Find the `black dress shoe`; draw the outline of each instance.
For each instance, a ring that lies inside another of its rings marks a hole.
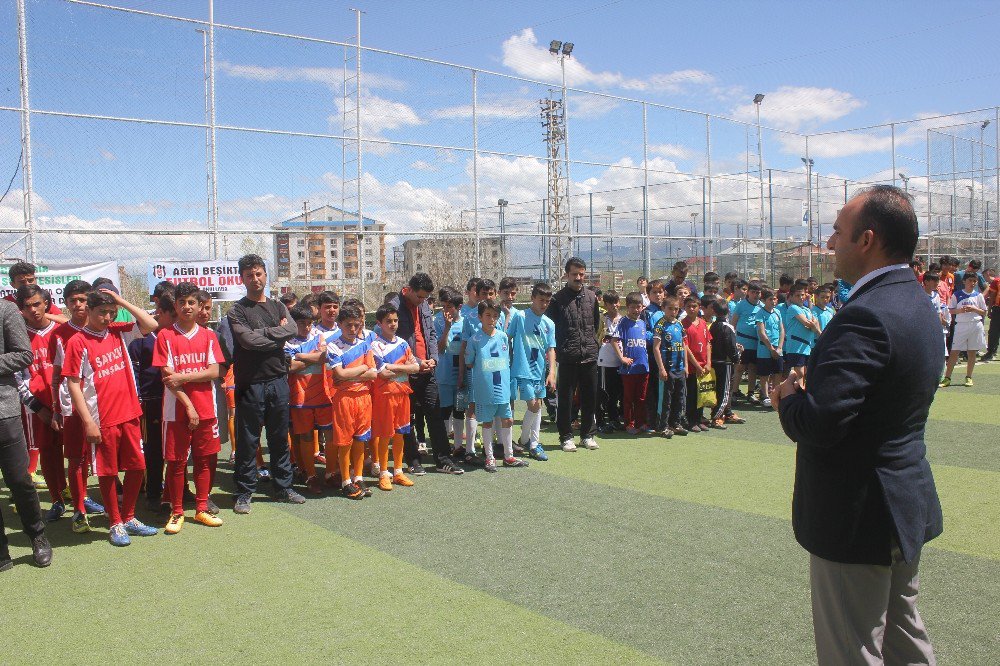
[[[31,540],[33,553],[33,558],[36,565],[40,567],[46,567],[50,565],[52,560],[52,548],[47,538],[43,535],[39,535]]]

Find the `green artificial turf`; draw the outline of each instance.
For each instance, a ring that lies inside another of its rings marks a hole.
[[[136,539],[128,549],[114,549],[106,542],[107,519],[96,518],[90,535],[72,535],[67,517],[48,528],[56,552],[50,569],[34,569],[24,535],[11,533],[15,569],[0,575],[4,606],[0,637],[3,663],[91,663],[97,654],[118,661],[177,663],[353,662],[372,659],[393,663],[569,663],[804,664],[814,662],[806,554],[794,542],[789,521],[795,447],[784,438],[773,413],[747,411],[748,425],[675,439],[602,437],[600,451],[560,452],[551,426],[542,433],[551,461],[491,475],[479,470],[457,477],[428,474],[415,484],[356,503],[331,495],[297,507],[256,499],[252,516],[232,515],[230,497],[219,490],[225,526],[213,530],[190,522],[179,535]],[[1000,653],[995,606],[1000,594],[1000,421],[993,406],[1000,392],[1000,366],[977,367],[975,388],[954,387],[938,392],[926,441],[945,512],[946,533],[927,547],[922,555],[920,608],[942,664],[988,664]],[[20,527],[5,498],[0,504],[8,528]],[[228,490],[231,470],[223,463],[217,481]]]

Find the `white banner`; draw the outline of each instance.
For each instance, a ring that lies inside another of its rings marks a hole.
[[[105,262],[99,264],[65,267],[49,267],[42,265],[36,265],[36,281],[39,286],[49,291],[55,305],[61,308],[64,306],[63,293],[63,287],[69,282],[75,280],[83,280],[91,284],[97,277],[104,277],[110,279],[116,287],[120,289],[119,276],[119,270],[117,262]],[[0,265],[0,296],[5,297],[13,294],[17,291],[11,286],[8,271],[11,265]]]
[[[162,281],[168,281],[175,284],[182,282],[191,282],[210,294],[216,301],[236,301],[246,295],[238,269],[238,262],[234,260],[217,260],[215,261],[194,261],[180,262],[162,261],[150,263],[148,267],[147,280],[151,294],[156,284]]]

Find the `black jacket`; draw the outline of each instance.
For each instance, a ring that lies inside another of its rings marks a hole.
[[[599,349],[597,338],[601,314],[594,292],[586,288],[576,291],[567,286],[555,294],[552,299],[546,314],[555,324],[556,354],[558,362],[587,363],[596,362]]]
[[[297,328],[285,305],[279,301],[268,298],[263,302],[256,302],[244,297],[232,306],[227,315],[232,332],[234,344],[233,355],[235,386],[239,389],[287,375],[288,361],[283,350],[285,342],[297,334]]]
[[[863,285],[830,322],[812,352],[808,365],[806,390],[787,397],[780,402],[780,419],[786,434],[797,443],[792,525],[798,542],[811,553],[830,561],[889,565],[892,538],[897,539],[905,561],[913,561],[925,543],[942,533],[942,512],[926,453],[924,437],[926,422],[942,368],[940,321],[910,269],[892,270]]]
[[[398,309],[399,324],[396,335],[406,340],[412,351],[416,356],[415,331],[413,317],[409,305],[401,295],[397,295],[389,303]],[[433,323],[433,312],[426,301],[419,306],[418,311],[421,324],[421,330],[427,349],[427,360],[438,360],[438,349],[437,338]]]

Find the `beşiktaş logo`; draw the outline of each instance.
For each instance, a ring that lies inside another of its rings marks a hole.
[[[166,267],[161,264],[155,264],[152,268],[152,273],[155,278],[161,280],[166,277]]]

